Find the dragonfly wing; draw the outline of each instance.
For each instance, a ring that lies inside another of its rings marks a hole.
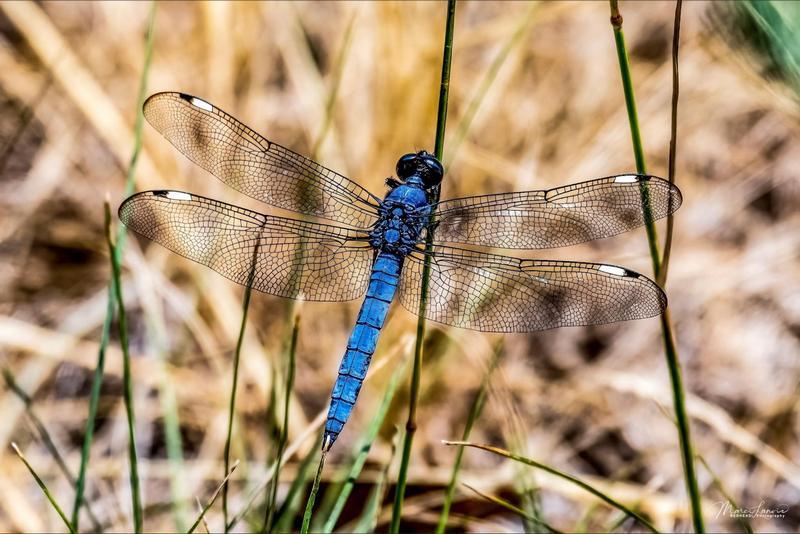
[[[657,284],[642,275],[620,267],[596,263],[523,259],[443,246],[435,246],[432,254],[426,319],[458,327],[493,332],[530,332],[560,327],[594,325],[650,317],[660,314],[666,307],[666,296]],[[409,311],[418,314],[425,252],[418,249],[407,257],[403,267],[399,289],[400,301]]]
[[[367,289],[374,252],[365,240],[366,234],[345,228],[271,216],[196,195],[177,191],[147,191],[128,197],[119,208],[119,217],[126,226],[178,254],[209,267],[233,281],[272,295],[316,301],[343,301],[358,298]]]
[[[679,208],[682,198],[679,189],[663,179],[644,175],[620,175],[597,179],[547,190],[508,193],[444,200],[437,205],[435,237],[437,241],[516,249],[539,249],[566,246],[615,235],[644,225],[643,197],[648,199],[653,220],[665,217]]]
[[[309,159],[268,140],[220,109],[196,97],[176,92],[163,92],[149,97],[143,107],[144,114],[150,124],[192,161],[213,174],[229,186],[249,196],[279,208],[338,221],[356,227],[368,227],[374,222],[379,199],[351,180]]]

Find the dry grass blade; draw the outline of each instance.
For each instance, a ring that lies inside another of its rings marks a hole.
[[[677,123],[679,94],[680,90],[679,65],[680,34],[681,22],[682,0],[677,0],[673,25],[672,50],[672,87],[671,108],[670,139],[668,159],[668,179],[670,183],[675,184],[675,169],[677,146]],[[666,223],[666,234],[661,264],[657,279],[658,284],[663,288],[666,284],[674,231],[674,214],[672,208],[673,199],[670,195],[668,210],[669,214]]]
[[[446,167],[452,162],[469,132],[473,122],[489,90],[495,81],[501,68],[514,48],[519,44],[539,5],[539,2],[533,2],[505,42],[487,70],[473,98],[469,103],[448,146],[447,152],[439,156]]]

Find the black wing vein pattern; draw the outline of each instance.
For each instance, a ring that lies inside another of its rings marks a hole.
[[[644,276],[621,267],[598,263],[523,259],[445,246],[434,246],[431,265],[430,286],[426,315],[429,320],[458,327],[489,332],[530,332],[568,326],[586,326],[651,317],[659,314],[666,308],[666,296],[656,284]],[[399,288],[399,299],[404,307],[415,314],[419,314],[420,292],[425,252],[419,248],[405,258]]]
[[[275,207],[340,222],[358,228],[369,227],[374,221],[378,199],[361,186],[345,177],[313,161],[267,139],[225,112],[201,99],[178,92],[163,92],[149,97],[144,105],[143,112],[149,123],[187,157],[231,187],[251,197]]]
[[[119,217],[130,229],[182,256],[209,267],[235,282],[272,295],[316,301],[343,301],[355,299],[364,294],[368,285],[373,257],[373,250],[366,241],[366,233],[340,227],[265,215],[251,210],[192,194],[176,191],[146,191],[129,197],[119,208]]]
[[[540,249],[567,246],[619,234],[645,224],[642,199],[648,198],[653,220],[665,217],[679,208],[682,200],[680,191],[666,180],[648,175],[617,175],[545,190],[505,193],[445,200],[438,203],[435,235],[437,241],[513,249]]]

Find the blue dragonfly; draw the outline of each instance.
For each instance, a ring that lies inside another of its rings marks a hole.
[[[322,448],[329,451],[351,414],[394,297],[411,313],[419,313],[424,264],[429,262],[429,294],[424,313],[430,321],[487,332],[530,332],[560,327],[602,324],[658,316],[668,304],[665,294],[654,281],[623,267],[600,263],[525,259],[442,244],[451,243],[487,248],[538,249],[566,246],[615,235],[672,213],[681,205],[681,191],[661,178],[636,174],[616,175],[545,190],[504,193],[434,201],[445,171],[439,160],[424,151],[403,155],[397,163],[396,178],[387,179],[388,192],[383,200],[347,178],[264,137],[220,109],[197,97],[173,91],[153,95],[143,104],[145,118],[184,155],[234,189],[274,207],[303,215],[297,218],[269,215],[183,191],[161,190],[138,192],[124,201],[118,210],[121,221],[129,228],[180,255],[207,266],[233,281],[272,295],[309,301],[349,301],[365,295],[333,386]],[[429,231],[436,237],[432,247],[424,246]],[[649,214],[643,212],[643,198],[649,200]]]

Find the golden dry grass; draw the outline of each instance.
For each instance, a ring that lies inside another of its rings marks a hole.
[[[758,76],[703,25],[704,3],[688,2],[684,7],[677,179],[686,199],[677,216],[668,292],[683,367],[696,452],[702,455],[741,506],[786,505],[786,518],[753,520],[755,529],[795,531],[800,525],[800,480],[797,396],[800,377],[800,188],[797,176],[800,124],[796,102]],[[148,7],[143,3],[5,3],[0,4],[0,144],[15,143],[0,173],[0,353],[76,473],[109,276],[102,226],[102,198],[107,191],[118,204],[130,153]],[[317,159],[379,193],[399,154],[432,146],[445,7],[436,3],[245,3],[159,3],[150,91],[180,90],[204,97],[276,141],[309,154],[322,124],[335,60],[351,19],[354,30],[329,133]],[[452,154],[442,197],[547,187],[634,169],[607,3],[576,3],[521,3],[465,3],[458,7],[447,148],[490,63],[520,23],[524,32],[485,96],[463,143]],[[473,440],[504,446],[521,434],[524,454],[583,477],[620,499],[637,503],[663,530],[686,530],[690,523],[657,319],[507,337],[507,351]],[[185,451],[180,481],[188,503],[208,497],[220,481],[232,355],[241,314],[241,289],[209,270],[133,238],[125,249],[125,291],[130,317],[146,531],[173,529],[160,393],[165,381],[175,388]],[[430,326],[452,342],[426,363],[406,512],[422,528],[434,526],[454,452],[439,441],[460,436],[471,397],[480,382],[496,336]],[[243,462],[232,478],[231,509],[235,514],[267,473],[266,405],[286,329],[285,302],[271,296],[254,295],[243,355],[234,456]],[[72,507],[73,491],[38,438],[20,400],[6,389],[0,397],[0,530],[45,531],[63,527],[8,444],[16,441],[65,509]],[[297,470],[298,454],[311,448],[319,422],[358,303],[304,305],[289,437],[287,484]],[[622,6],[650,172],[666,176],[669,122],[672,2],[629,3]],[[121,355],[114,341],[110,350],[87,494],[108,531],[130,530],[124,410],[121,401]],[[178,188],[265,210],[193,166],[147,125],[138,188]],[[331,453],[329,477],[344,460],[369,420],[392,368],[415,328],[415,318],[397,307],[381,339],[376,364],[351,422]],[[586,514],[590,531],[611,524],[615,515],[572,486],[536,473],[545,518],[558,529],[571,530]],[[644,231],[536,256],[610,261],[647,273],[651,270]],[[461,479],[483,491],[511,495],[519,468],[478,451],[467,451]],[[453,513],[471,516],[461,528],[483,531],[520,530],[518,519],[461,491]],[[405,421],[405,388],[361,475],[365,485],[376,478],[389,455],[392,427]],[[701,465],[697,465],[709,530],[733,530],[737,523],[716,513],[722,497]],[[222,527],[218,506],[206,517],[213,530]],[[385,529],[390,503],[381,512]]]

